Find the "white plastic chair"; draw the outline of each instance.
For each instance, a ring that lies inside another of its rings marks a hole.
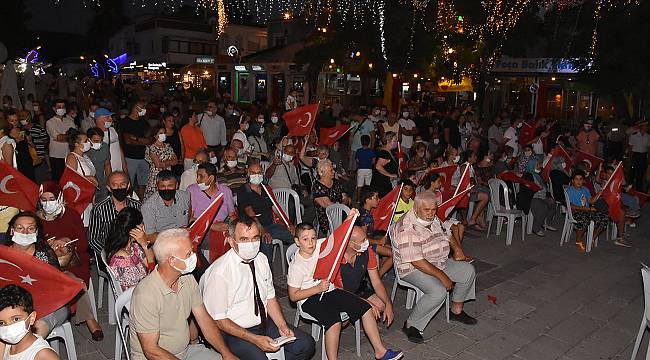
[[[315,341],[319,340],[321,332],[322,330],[323,336],[321,347],[321,359],[327,360],[325,348],[325,331],[324,326],[320,325],[317,320],[307,313],[303,312],[300,304],[298,301],[293,325],[297,328],[301,317],[311,323],[311,334]],[[356,353],[358,357],[361,357],[361,335],[360,331],[361,327],[361,321],[357,320],[354,324],[356,344]],[[293,259],[298,248],[296,244],[292,244],[287,248],[286,257],[287,263],[290,263]],[[342,321],[345,321],[348,316],[346,313],[341,313]]]
[[[108,321],[110,325],[116,325],[114,314],[114,302],[115,296],[109,283],[111,281],[108,275],[105,270],[107,268],[106,261],[102,260],[100,255],[95,251],[95,262],[97,267],[99,284],[98,285],[97,308],[101,309],[103,306],[104,288],[105,282],[108,292],[107,296],[108,308]]]
[[[74,341],[74,337],[71,325],[69,321],[66,321],[65,323],[57,327],[52,330],[47,338],[55,352],[60,355],[59,339],[63,339],[67,354],[68,360],[77,360],[77,356],[76,349]]]
[[[285,253],[284,250],[284,244],[282,240],[278,239],[272,239],[273,251],[273,259],[277,258],[276,257],[276,251],[279,247],[280,253],[281,255]],[[287,276],[286,275],[286,267],[285,258],[284,256],[280,256],[281,266],[283,275]]]
[[[129,348],[129,344],[127,340],[127,335],[126,331],[129,325],[129,314],[132,295],[135,287],[128,289],[118,296],[115,302],[115,313],[117,325],[115,349],[115,360],[122,360],[122,348],[125,348],[126,359],[130,360]],[[126,316],[126,319],[122,319]]]
[[[338,203],[334,203],[325,209],[329,224],[329,229],[328,236],[339,226],[340,226],[344,219],[351,211],[349,207],[343,204]]]
[[[638,333],[636,339],[631,358],[631,360],[635,360],[640,346],[641,341],[646,330],[646,328],[650,327],[650,268],[646,267],[644,264],[641,270],[643,282],[644,291],[645,305],[644,312],[642,316],[640,328]],[[646,352],[646,360],[650,359],[650,343]]]
[[[274,194],[285,214],[289,215],[289,206],[291,199],[294,205],[295,213],[296,224],[302,223],[302,209],[299,194],[292,189],[286,188],[279,188],[277,189],[273,189]]]
[[[406,309],[410,310],[424,294],[418,287],[400,278],[396,266],[394,266],[395,278],[391,294],[391,302],[394,303],[394,299],[396,295],[397,288],[401,286],[407,289]],[[450,312],[449,292],[447,292],[445,301],[444,303],[447,323],[449,323],[449,310]],[[391,249],[393,253],[393,258],[395,258],[395,246],[393,245],[394,233],[394,225],[391,225],[389,232],[389,236],[391,243]],[[442,303],[435,311],[437,313],[443,305]]]
[[[574,229],[574,227],[577,222],[574,218],[570,204],[570,200],[565,188],[564,192],[565,200],[565,219],[561,236],[560,241],[560,246],[568,242]],[[586,251],[587,253],[591,251],[593,240],[593,236],[595,229],[595,225],[593,221],[591,221],[587,230],[586,239]]]
[[[115,315],[118,310],[116,304],[117,300],[123,295],[122,287],[116,275],[113,271],[108,265],[105,252],[103,251],[101,252],[100,259],[105,267],[110,282],[109,285],[109,289],[111,290],[111,294],[114,294],[114,298],[108,301],[113,300],[113,314],[108,313],[110,318],[110,314],[116,320],[116,324],[120,327]],[[121,354],[123,341],[121,342],[119,330],[115,334],[115,352],[116,360],[120,360],[117,354]]]
[[[511,245],[514,231],[515,220],[520,217],[522,221],[521,235],[522,237],[522,243],[525,239],[526,226],[527,220],[527,216],[522,210],[510,208],[509,191],[505,182],[499,179],[494,178],[487,181],[490,189],[490,205],[493,210],[492,215],[488,220],[488,227],[487,236],[489,236],[492,223],[494,217],[497,217],[497,222],[496,235],[499,236],[501,232],[502,225],[504,220],[507,219],[507,231],[506,244],[507,246]],[[505,205],[501,206],[499,193],[502,193]]]

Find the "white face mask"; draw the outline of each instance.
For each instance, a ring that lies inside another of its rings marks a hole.
[[[91,147],[91,146],[90,142],[87,141],[82,144],[82,151],[85,152],[89,151]]]
[[[167,109],[163,107],[161,107],[160,110],[161,113],[166,113]]]
[[[254,242],[238,243],[238,249],[237,254],[245,261],[250,261],[254,259],[257,255],[259,253],[260,243],[259,241]]]
[[[358,253],[362,253],[366,251],[369,247],[370,244],[368,240],[366,238],[362,244],[361,244],[359,249],[357,251]]]
[[[66,109],[64,108],[62,109],[56,109],[56,115],[61,117],[65,115],[66,113]]]
[[[143,117],[141,116],[145,116],[146,112],[146,109],[140,109],[142,110],[138,111],[138,116]]]
[[[380,115],[380,110],[375,110],[374,109],[373,114],[376,116]]]
[[[204,183],[199,183],[197,184],[200,189],[200,190],[204,191],[208,189],[209,189],[209,185],[207,185]]]
[[[36,242],[37,240],[37,232],[30,234],[26,234],[18,232],[14,232],[12,236],[12,241],[17,244],[21,246],[27,246],[32,244]]]
[[[271,116],[271,121],[274,125],[275,124],[278,122],[278,117],[276,116]]]
[[[207,111],[206,114],[211,117],[215,114],[211,111]]]
[[[161,142],[165,142],[166,140],[166,134],[162,133],[163,134],[158,134],[158,136],[157,136],[159,141]]]
[[[61,212],[62,208],[61,204],[56,200],[52,200],[50,201],[41,201],[41,205],[42,207],[44,212],[48,215],[52,215],[56,216],[57,215]]]
[[[292,155],[284,154],[282,156],[283,161],[287,162],[291,162],[293,160],[293,156]]]
[[[95,116],[95,112],[89,112],[89,117],[90,117],[94,118]]]
[[[181,270],[172,265],[172,267],[181,273],[181,275],[189,274],[189,273],[193,272],[196,267],[197,263],[197,257],[196,253],[192,253],[187,259],[181,259],[177,257],[173,256],[176,259],[181,261],[185,264],[185,268]]]
[[[104,124],[105,128],[110,128],[112,126],[112,122],[105,122]]]
[[[523,125],[523,123],[518,123],[516,126],[518,129],[522,127]]]
[[[262,174],[252,174],[254,175],[250,175],[250,180],[251,184],[253,184],[257,185],[262,184],[264,177]]]
[[[433,222],[433,220],[425,220],[420,218],[416,216],[417,220],[417,222],[421,225],[425,227],[429,227]]]
[[[28,124],[28,121],[26,120],[20,120],[20,124],[24,126]]]
[[[534,169],[535,173],[540,173],[541,171],[541,169],[535,169],[535,171]]]
[[[440,141],[439,138],[434,138],[433,141],[434,144],[437,145],[438,145]]]
[[[453,160],[454,163],[458,163],[460,160],[460,156],[458,155],[457,154]]]
[[[242,129],[243,131],[247,131],[249,129],[249,125],[250,124],[247,123],[243,124]]]
[[[91,143],[91,148],[95,150],[99,150],[101,147],[101,143]]]
[[[216,157],[210,157],[210,163],[213,164],[217,164],[218,160],[218,158]]]
[[[236,167],[238,162],[236,160],[232,160],[230,161],[226,161],[226,163],[227,167],[231,168],[235,168]]]
[[[29,316],[26,320],[20,321],[13,324],[4,326],[0,326],[0,339],[4,342],[9,344],[14,345],[18,343],[28,334],[29,330],[27,323]]]
[[[408,118],[409,116],[409,112],[403,112],[402,115],[404,118]]]

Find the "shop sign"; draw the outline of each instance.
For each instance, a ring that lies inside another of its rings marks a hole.
[[[574,74],[578,72],[571,59],[538,58],[513,58],[504,56],[497,61],[491,71],[494,73],[546,73],[569,74]]]
[[[529,88],[529,92],[532,94],[536,94],[539,89],[539,84],[537,83],[532,83]]]
[[[197,57],[195,62],[198,64],[214,64],[215,60],[214,58],[210,57]]]
[[[160,63],[148,63],[147,65],[147,69],[150,70],[158,70],[162,68],[166,68],[166,62],[162,62]]]

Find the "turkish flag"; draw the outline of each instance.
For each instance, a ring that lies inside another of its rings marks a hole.
[[[648,200],[648,195],[644,193],[635,190],[631,192],[631,195],[637,197],[639,200],[639,206],[642,207],[645,205]]]
[[[0,180],[0,205],[5,206],[9,206],[18,208],[22,210],[35,211],[39,196],[39,186],[26,177],[16,169],[10,166],[5,161],[0,161],[0,173],[2,177]]]
[[[576,164],[584,161],[590,165],[589,171],[592,172],[597,170],[604,161],[602,158],[577,150],[575,156],[575,162]]]
[[[92,202],[96,189],[95,185],[83,176],[79,174],[71,168],[66,166],[63,174],[59,181],[60,186],[63,194],[63,198],[67,206],[75,210],[80,214],[82,214],[88,205]]]
[[[397,174],[401,177],[407,169],[407,164],[404,152],[400,142],[398,142],[397,149],[397,157],[399,168],[399,174]]]
[[[623,178],[623,171],[622,162],[617,165],[615,170],[603,188],[601,195],[602,197],[608,205],[610,218],[616,222],[622,220],[624,215],[622,210],[621,197]]]
[[[320,131],[319,143],[326,145],[332,145],[344,136],[351,128],[351,126],[347,124],[342,124],[335,127],[329,128],[321,128]]]
[[[467,165],[465,168],[462,175],[458,185],[455,190],[454,195],[455,196],[467,189],[471,187],[471,169],[470,171],[471,165],[468,163],[465,164]],[[466,197],[461,198],[456,205],[459,208],[469,208],[469,196]]]
[[[377,208],[371,210],[371,216],[373,217],[374,225],[374,230],[380,230],[387,231],[392,221],[396,207],[400,197],[403,186],[401,183],[400,186],[395,188],[381,199],[377,207]]]
[[[549,180],[549,173],[550,173],[553,160],[557,157],[560,157],[564,158],[565,165],[565,169],[568,173],[573,165],[573,161],[571,157],[561,145],[558,145],[552,150],[549,158],[541,173],[543,179],[548,182]]]
[[[223,201],[223,193],[219,193],[219,194],[212,202],[194,222],[190,225],[189,230],[190,234],[189,234],[195,250],[198,248],[209,229]]]
[[[359,215],[355,215],[354,217],[345,221],[329,236],[322,243],[320,247],[319,257],[317,262],[315,271],[313,277],[315,279],[328,280],[333,283],[337,277],[340,270],[341,262],[349,240],[356,219]]]
[[[451,183],[453,175],[459,166],[455,164],[448,166],[435,168],[429,170],[427,175],[430,173],[435,173],[439,174],[442,179],[442,186],[441,188],[443,196],[443,201],[452,198],[454,190]]]
[[[18,285],[31,293],[37,316],[40,319],[69,303],[84,287],[82,282],[67,275],[58,269],[30,255],[0,244],[0,288],[10,284]]]
[[[289,112],[283,114],[283,118],[289,131],[287,135],[289,137],[297,136],[298,137],[303,137],[309,134],[314,126],[319,107],[319,103],[315,103],[299,107]]]
[[[439,205],[436,214],[439,219],[444,222],[446,220],[457,205],[466,198],[469,199],[469,193],[473,186],[470,186],[453,197]]]
[[[534,192],[541,190],[541,187],[534,182],[526,179],[521,176],[517,175],[514,171],[507,171],[498,175],[497,178],[514,183],[524,184],[527,187]]]
[[[520,130],[518,140],[519,144],[523,146],[527,145],[532,143],[535,137],[535,133],[537,128],[537,125],[531,125],[525,122],[524,121],[522,127]]]
[[[278,213],[280,218],[284,223],[287,227],[290,226],[291,221],[280,205],[278,201],[273,192],[272,188],[268,185],[266,185],[262,184],[262,187],[267,195],[270,199],[277,212]]]

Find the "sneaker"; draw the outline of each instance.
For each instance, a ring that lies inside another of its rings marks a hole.
[[[545,225],[543,226],[545,230],[552,231],[556,231],[559,229],[552,227],[554,226],[547,225]]]
[[[394,351],[391,349],[387,349],[386,353],[382,356],[381,360],[397,360],[402,358],[403,356],[403,352],[398,350],[399,351]]]
[[[543,230],[540,230],[536,232],[533,233],[538,236],[543,237],[545,236],[545,234]]]
[[[460,314],[456,314],[450,311],[450,320],[452,320],[463,323],[464,324],[470,325],[474,325],[478,322],[477,321],[476,319],[470,316],[465,312],[463,310]]]
[[[617,238],[614,242],[615,245],[628,248],[631,248],[632,246],[625,242],[624,239],[620,238]]]
[[[422,335],[419,330],[414,327],[407,327],[407,323],[405,322],[403,327],[402,330],[406,335],[409,341],[414,342],[412,343],[420,344],[424,342]]]
[[[637,226],[638,225],[634,222],[627,225],[631,228],[636,228]]]

